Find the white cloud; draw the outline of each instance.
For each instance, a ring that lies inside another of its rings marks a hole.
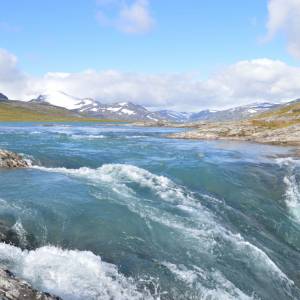
[[[288,45],[288,49],[289,53],[298,58],[300,58],[300,0],[269,0],[269,4],[268,7],[269,13],[267,25],[268,32],[267,39],[270,40],[274,38],[278,33],[282,33],[286,36]]]
[[[97,2],[101,8],[97,14],[97,19],[101,25],[114,27],[119,30],[125,33],[134,34],[141,34],[149,32],[154,26],[155,22],[150,12],[149,1],[147,0],[135,0],[130,3],[124,1],[112,0],[98,0]],[[111,11],[117,11],[117,13],[111,14]]]
[[[8,52],[0,49],[0,91],[11,98],[29,100],[41,94],[51,93],[55,91],[61,91],[77,97],[92,97],[103,103],[111,103],[117,101],[131,101],[152,108],[167,108],[181,110],[197,111],[208,108],[219,109],[261,101],[275,102],[300,98],[300,68],[290,66],[281,61],[276,61],[268,59],[258,59],[238,62],[221,70],[206,80],[199,80],[198,75],[193,73],[163,74],[153,74],[131,73],[114,70],[107,70],[103,71],[89,70],[76,73],[49,73],[37,78],[25,74],[17,67],[17,58]]]
[[[29,80],[24,73],[20,71],[17,65],[18,61],[16,56],[3,49],[0,49],[0,90],[4,91],[16,99],[20,97],[24,96],[24,93],[27,89],[27,85]]]

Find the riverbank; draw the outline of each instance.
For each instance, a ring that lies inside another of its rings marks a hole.
[[[276,128],[265,126],[260,126],[250,121],[245,121],[243,122],[235,122],[213,123],[205,123],[197,124],[195,129],[167,135],[168,138],[183,139],[212,140],[226,140],[243,141],[254,142],[264,144],[296,146],[300,146],[300,125],[296,124],[289,126]]]
[[[186,129],[185,131],[166,135],[170,138],[181,139],[212,140],[225,140],[244,141],[275,145],[300,146],[300,103],[296,101],[267,112],[257,115],[253,118],[239,121],[216,122],[208,121],[185,123],[171,123],[166,121],[150,122],[138,122],[134,123],[135,126],[150,127],[161,127],[182,128]]]

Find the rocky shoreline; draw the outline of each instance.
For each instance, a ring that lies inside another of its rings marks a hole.
[[[61,300],[61,298],[52,295],[48,293],[40,292],[32,288],[28,283],[23,280],[17,278],[8,270],[0,268],[0,299],[3,300]]]
[[[15,277],[13,273],[8,270],[0,264],[0,299],[3,300],[60,300],[61,298],[52,295],[48,293],[38,291],[32,287],[25,281],[21,279]],[[25,159],[21,156],[15,153],[5,150],[0,150],[0,168],[4,169],[23,168],[30,167],[30,163]],[[21,248],[25,248],[17,233],[4,221],[0,220],[0,242],[16,246]],[[30,248],[30,245],[26,245],[26,246]],[[34,247],[34,242],[32,244]]]
[[[300,124],[279,128],[269,128],[267,127],[254,125],[250,122],[240,122],[238,123],[232,122],[222,123],[213,123],[199,124],[195,129],[177,133],[167,135],[168,138],[183,139],[212,140],[223,140],[244,141],[275,145],[298,146],[300,145]]]
[[[156,122],[138,122],[131,124],[135,126],[148,127],[160,127],[171,128],[186,129],[183,131],[166,135],[167,138],[180,139],[209,140],[221,140],[244,141],[266,144],[292,146],[300,146],[300,123],[286,126],[275,126],[271,123],[265,122],[261,122],[254,120],[247,120],[245,121],[221,122],[206,122],[184,123]]]
[[[165,121],[151,122],[137,122],[132,125],[138,126],[161,127],[182,128],[187,130],[166,135],[168,138],[183,139],[210,140],[223,140],[244,141],[275,145],[300,146],[300,102],[297,100],[270,110],[247,119],[236,121],[207,121],[187,123],[174,123]]]

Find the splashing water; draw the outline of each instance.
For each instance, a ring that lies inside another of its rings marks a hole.
[[[0,256],[2,261],[17,275],[27,280],[35,286],[43,290],[60,296],[66,300],[79,300],[83,299],[90,300],[109,300],[113,299],[128,300],[147,300],[154,299],[147,290],[139,291],[132,279],[124,277],[113,264],[103,262],[100,257],[88,251],[65,250],[52,246],[47,246],[31,251],[22,250],[16,247],[2,243],[0,243]]]
[[[136,128],[129,126],[113,126],[89,124],[54,125],[50,127],[35,124],[1,126],[0,146],[17,153],[26,152],[25,156],[38,166],[19,170],[0,170],[0,219],[16,234],[21,246],[34,250],[24,250],[0,242],[0,263],[38,289],[50,292],[67,300],[133,299],[190,300],[194,299],[209,300],[255,299],[266,300],[293,300],[300,299],[298,274],[300,257],[300,239],[298,222],[300,193],[297,163],[293,160],[274,164],[274,158],[266,158],[266,153],[280,154],[283,148],[243,143],[234,143],[167,140],[163,135],[176,130],[164,128]]]
[[[285,198],[285,202],[290,212],[297,221],[300,222],[300,187],[296,177],[297,173],[297,161],[294,160],[290,158],[286,158],[288,159],[282,159],[278,160],[278,162],[281,167],[285,167],[287,173],[283,180],[284,184],[286,185]]]

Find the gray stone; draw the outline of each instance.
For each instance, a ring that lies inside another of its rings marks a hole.
[[[25,168],[30,166],[30,163],[27,161],[21,156],[15,153],[9,151],[3,150],[0,149],[0,168]]]
[[[58,300],[62,298],[54,296],[48,293],[40,292],[34,289],[26,282],[15,277],[10,271],[0,268],[0,299],[7,300]]]

